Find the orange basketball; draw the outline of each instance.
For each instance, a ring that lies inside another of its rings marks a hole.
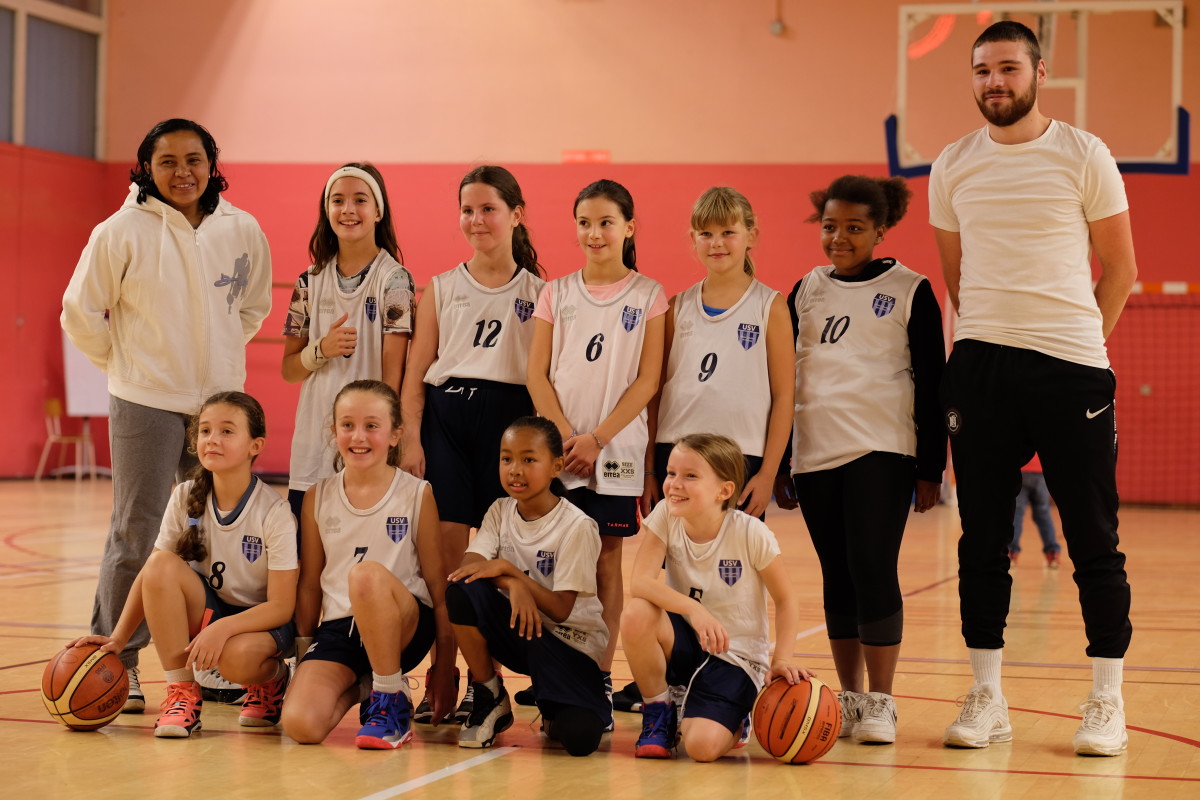
[[[43,702],[53,718],[73,730],[95,730],[107,724],[120,714],[128,695],[128,684],[125,668],[116,654],[102,652],[97,645],[89,644],[84,646],[66,648],[54,656],[44,670],[41,687]]]
[[[811,678],[792,685],[781,679],[776,679],[759,693],[752,710],[753,729],[759,743],[767,753],[786,763],[805,763],[818,759],[830,750],[837,740],[841,726],[840,703],[832,690],[817,678]]]

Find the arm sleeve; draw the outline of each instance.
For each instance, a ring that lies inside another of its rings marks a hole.
[[[597,590],[596,579],[596,572],[600,549],[600,542],[597,525],[594,521],[581,514],[565,530],[558,549],[558,562],[554,570],[553,591],[574,591],[580,596],[594,596]]]
[[[268,569],[283,571],[298,569],[297,541],[295,518],[286,502],[274,503],[266,518],[263,536],[267,549]]]
[[[502,515],[502,506],[503,498],[493,503],[487,512],[474,538],[465,552],[477,554],[487,559],[497,558],[499,554],[499,531]],[[457,568],[457,565],[447,565],[452,569]]]
[[[298,278],[294,287],[285,319],[282,335],[300,338],[308,338],[310,334],[310,310],[309,273],[307,269]]]
[[[665,289],[660,285],[655,293],[648,310],[647,319],[653,319],[666,313],[669,306],[669,301]]]
[[[642,525],[665,544],[669,545],[668,530],[669,532],[669,513],[667,509],[668,504],[664,502],[659,502],[649,515],[643,519]]]
[[[1106,145],[1097,139],[1094,143],[1084,167],[1082,179],[1083,211],[1086,221],[1091,222],[1110,217],[1129,209],[1122,176],[1111,153]]]
[[[105,313],[117,304],[127,261],[120,248],[113,243],[103,224],[93,230],[63,297],[63,309],[60,319],[61,326],[73,345],[100,369],[106,371],[112,348],[112,339]]]
[[[265,236],[256,221],[251,220],[248,233],[248,253],[251,260],[247,291],[240,308],[244,339],[247,344],[257,334],[265,318],[271,310],[272,300],[271,294],[272,268],[269,247]]]
[[[414,283],[410,272],[401,265],[389,275],[385,281],[382,309],[384,334],[399,333],[411,333],[413,329],[413,317],[415,306]]]
[[[781,552],[776,537],[766,524],[755,518],[751,518],[753,523],[748,528],[748,550],[753,568],[757,571],[765,569]]]
[[[178,484],[174,489],[161,522],[159,534],[153,548],[174,553],[176,545],[188,526],[188,520],[186,512],[186,504],[187,496],[192,484],[191,480]]]
[[[538,319],[541,319],[551,324],[555,324],[555,310],[553,307],[553,299],[552,284],[548,282],[542,288],[537,299],[533,316]]]
[[[793,348],[799,334],[799,319],[796,307],[796,300],[804,279],[797,281],[786,300],[792,326],[793,342]],[[790,475],[792,459],[792,436],[789,435],[778,467],[777,474]]]
[[[939,229],[952,232],[960,232],[959,223],[951,202],[945,172],[946,150],[940,155],[931,168],[929,187],[930,224]]]
[[[917,478],[940,483],[946,462],[947,434],[944,426],[938,391],[946,359],[940,308],[929,282],[922,279],[914,292],[907,328],[914,381],[914,417],[917,435]]]

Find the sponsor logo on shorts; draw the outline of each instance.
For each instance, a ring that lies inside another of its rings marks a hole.
[[[951,408],[946,411],[945,417],[946,421],[946,426],[948,433],[952,435],[956,434],[961,430],[962,424],[962,420],[960,412],[957,409]]]
[[[731,587],[739,581],[743,573],[743,568],[741,560],[737,559],[721,559],[718,564],[718,572],[721,580]]]
[[[881,293],[877,293],[873,299],[872,308],[876,316],[881,318],[891,313],[895,307],[896,301],[894,297]]]
[[[641,320],[643,313],[643,309],[625,306],[622,312],[622,325],[627,332],[632,332],[637,326]]]
[[[396,543],[400,543],[409,532],[409,518],[405,516],[389,516],[386,520],[386,531],[389,538]]]
[[[377,298],[373,296],[368,296],[365,300],[365,311],[370,322],[374,323],[376,320],[378,308]]]
[[[741,323],[737,329],[738,340],[744,350],[749,350],[759,341],[760,335],[760,326],[755,324],[747,323]]]
[[[263,551],[263,543],[261,537],[249,535],[243,535],[241,543],[241,548],[243,555],[249,563],[254,563],[261,555]]]
[[[535,305],[534,301],[527,300],[519,298],[514,298],[514,311],[520,322],[524,323],[532,317],[534,311]]]
[[[543,576],[547,577],[554,571],[555,565],[555,551],[539,550],[537,554],[536,568]]]

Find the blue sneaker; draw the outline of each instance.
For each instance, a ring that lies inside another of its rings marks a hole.
[[[358,749],[397,749],[412,740],[412,704],[410,699],[404,692],[388,693],[372,691],[367,711],[367,720],[356,736],[355,742]]]
[[[676,711],[674,705],[669,702],[646,703],[642,706],[643,724],[641,736],[637,739],[635,755],[640,758],[669,758],[676,742],[677,734]]]

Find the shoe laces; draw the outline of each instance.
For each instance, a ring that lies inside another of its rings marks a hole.
[[[247,696],[242,708],[262,708],[265,713],[270,714],[277,712],[282,703],[282,695],[279,691],[282,678],[260,684],[246,685]]]
[[[667,740],[670,746],[669,725],[672,706],[668,703],[650,703],[643,706],[642,712],[643,716],[643,724],[642,739],[654,739],[661,738]]]
[[[132,667],[127,669],[128,686],[131,690],[135,689],[140,690],[139,667]]]
[[[198,703],[198,690],[195,695],[186,684],[169,684],[167,688],[167,694],[160,706],[160,710],[164,713],[186,713],[193,710]]]
[[[963,721],[972,721],[980,716],[984,710],[991,701],[983,690],[971,690],[961,701],[962,708],[959,719]]]
[[[1118,710],[1117,705],[1109,699],[1092,696],[1087,699],[1079,708],[1083,715],[1081,729],[1094,732],[1103,730],[1108,724]]]
[[[888,705],[886,701],[883,697],[875,697],[869,694],[863,697],[861,715],[864,718],[886,718],[888,715],[887,711]]]
[[[497,698],[488,687],[481,683],[474,683],[468,690],[463,702],[467,702],[467,696],[471,698],[473,706],[466,723],[466,727],[478,727],[482,724],[498,703]]]
[[[411,703],[407,702],[403,692],[392,693],[373,691],[368,708],[368,725],[377,724],[394,720],[402,726],[411,719]]]

